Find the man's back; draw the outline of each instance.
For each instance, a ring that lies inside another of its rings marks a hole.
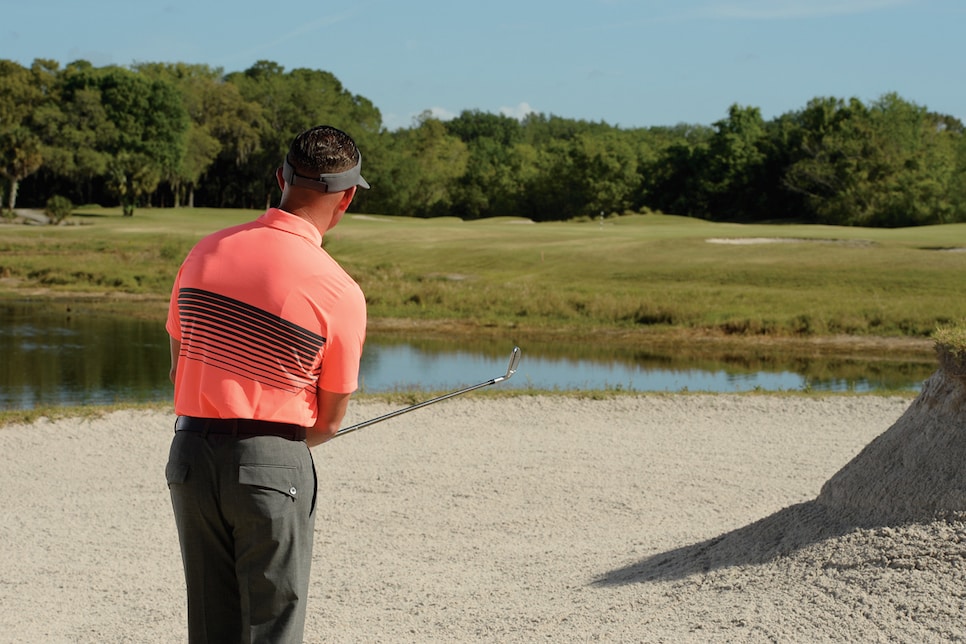
[[[348,392],[354,390],[358,369],[345,369],[343,363],[357,364],[364,336],[365,314],[363,293],[349,275],[321,248],[321,235],[303,219],[273,208],[257,220],[218,232],[202,239],[185,260],[175,285],[178,305],[169,316],[168,329],[181,338],[181,353],[186,357],[176,386],[175,403],[179,415],[230,418],[254,418],[307,425],[311,421],[302,410],[313,407],[317,385],[329,391]]]

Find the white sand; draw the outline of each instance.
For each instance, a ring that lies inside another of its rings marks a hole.
[[[945,641],[966,639],[966,524],[955,521],[875,521],[854,527],[829,492],[816,502],[824,484],[916,404],[904,398],[699,395],[646,395],[598,401],[551,397],[496,399],[464,397],[414,412],[351,434],[314,450],[320,478],[320,500],[306,642],[606,641],[611,642],[802,641]],[[1,471],[0,642],[184,642],[184,595],[179,551],[163,474],[174,416],[163,413],[118,412],[94,421],[68,419],[0,429],[0,449],[7,459]],[[377,402],[353,403],[347,425],[391,410]]]

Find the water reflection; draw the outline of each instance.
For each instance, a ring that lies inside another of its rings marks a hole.
[[[77,314],[74,306],[64,305],[60,311],[45,310],[26,303],[6,303],[0,309],[0,407],[7,409],[28,409],[41,405],[103,404],[118,401],[153,401],[170,397],[170,386],[167,379],[168,361],[167,339],[154,322]]]
[[[391,391],[449,391],[503,375],[514,343],[522,347],[524,356],[514,378],[498,386],[522,389],[558,390],[617,389],[640,391],[706,391],[713,392],[813,390],[838,391],[917,390],[936,367],[934,359],[877,361],[791,357],[759,352],[721,354],[710,357],[699,348],[629,350],[587,343],[536,342],[499,338],[461,339],[396,337],[371,333],[366,345],[361,374],[362,391],[372,393]],[[43,405],[103,404],[118,401],[170,401],[168,341],[161,322],[97,315],[80,303],[50,305],[31,302],[1,302],[0,307],[0,409],[28,409]]]
[[[875,360],[814,358],[766,355],[717,355],[714,359],[682,351],[658,353],[622,351],[597,347],[565,347],[536,343],[522,343],[523,357],[516,375],[499,387],[548,390],[599,390],[604,389],[647,392],[703,391],[721,393],[755,391],[797,391],[860,392],[917,390],[937,366],[934,360]],[[444,391],[474,384],[504,374],[513,343],[481,340],[467,350],[464,341],[410,339],[372,341],[363,359],[363,389],[371,392],[420,390]],[[595,352],[604,353],[602,357],[593,357]]]
[[[696,369],[668,369],[589,360],[554,359],[531,355],[526,351],[515,376],[499,386],[520,389],[582,390],[619,389],[631,391],[671,391],[694,390],[728,392],[756,390],[800,390],[805,383],[803,376],[789,372],[740,374]],[[369,360],[388,360],[399,368],[391,370],[366,369],[364,359],[363,390],[382,391],[425,389],[442,391],[472,385],[504,374],[509,358],[509,351],[505,359],[457,351],[450,353],[429,353],[409,345],[379,346]],[[403,375],[409,380],[395,380]]]

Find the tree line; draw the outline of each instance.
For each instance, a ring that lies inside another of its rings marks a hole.
[[[277,193],[273,174],[295,134],[323,122],[350,132],[364,152],[364,173],[374,189],[360,192],[356,210],[418,217],[455,216],[467,219],[514,215],[542,221],[653,211],[733,222],[774,221],[893,227],[966,221],[966,140],[963,123],[955,117],[934,113],[891,92],[867,104],[856,98],[817,97],[802,108],[765,121],[757,107],[732,105],[724,118],[709,125],[693,124],[632,128],[534,113],[522,119],[470,110],[444,122],[425,112],[410,127],[389,131],[372,101],[352,93],[330,72],[302,68],[290,70],[263,60],[244,71],[227,73],[205,65],[158,63],[96,67],[83,60],[61,66],[56,61],[37,59],[28,67],[0,58],[0,172],[5,208],[41,206],[54,196],[78,204],[121,205],[126,216],[145,206],[267,208]]]

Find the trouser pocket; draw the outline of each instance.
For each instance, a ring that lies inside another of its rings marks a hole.
[[[182,484],[186,481],[189,470],[189,464],[184,462],[169,461],[166,466],[165,471],[166,482],[169,488],[175,484]]]
[[[297,467],[286,465],[244,463],[239,465],[238,482],[247,488],[247,496],[251,503],[254,511],[265,517],[279,517],[293,511],[301,494],[310,494],[310,490],[302,489],[302,478]]]

